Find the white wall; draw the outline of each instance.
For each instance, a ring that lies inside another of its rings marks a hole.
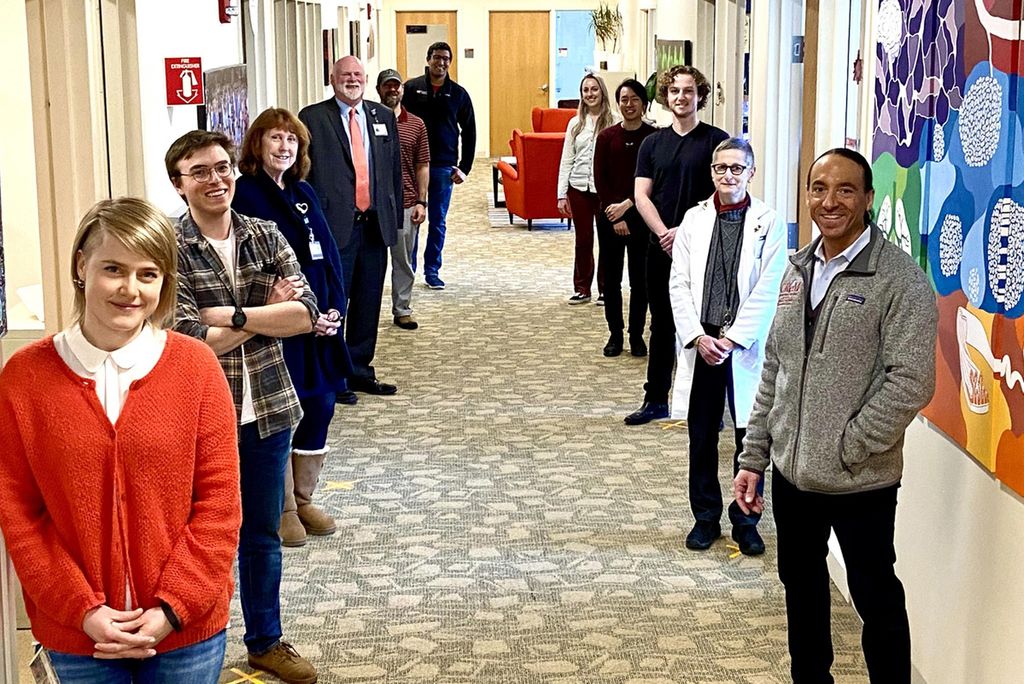
[[[15,292],[18,288],[41,284],[40,248],[35,159],[25,4],[17,2],[1,2],[0,7],[0,60],[5,66],[5,84],[0,90],[0,127],[5,132],[0,149],[0,200],[2,204],[3,240],[5,248],[6,300],[11,330],[41,327],[41,323],[32,317]]]
[[[548,0],[518,0],[514,2],[493,0],[442,0],[428,4],[420,0],[383,0],[379,28],[380,65],[383,69],[397,63],[395,11],[457,11],[457,46],[458,82],[468,91],[473,102],[477,127],[477,157],[489,156],[490,105],[489,98],[489,11],[551,11],[550,27],[552,44],[554,40],[554,14],[556,10],[594,9],[598,0],[562,0],[554,5]],[[475,56],[471,59],[463,58],[466,48],[473,48]],[[499,87],[515,87],[515,84],[495,84]],[[551,56],[552,78],[555,59]],[[508,50],[514,50],[516,46],[510,45]]]
[[[168,57],[201,57],[204,70],[242,63],[243,58],[238,17],[228,24],[219,23],[216,4],[207,0],[178,0],[173,3],[151,2],[136,2],[139,58],[140,92],[146,196],[168,214],[179,214],[185,206],[168,179],[163,160],[166,150],[177,137],[197,127],[196,106],[168,107],[166,103],[164,72],[164,59]]]
[[[924,419],[918,419],[908,428],[905,452],[905,474],[899,496],[896,531],[897,571],[906,587],[912,637],[914,666],[929,684],[998,684],[1022,681],[1020,651],[1024,636],[1024,500],[1005,487]]]

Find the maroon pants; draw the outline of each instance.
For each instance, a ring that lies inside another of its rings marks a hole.
[[[575,228],[575,248],[573,281],[575,292],[590,296],[595,267],[594,250],[595,220],[602,224],[608,220],[600,209],[599,199],[595,193],[580,191],[570,187],[567,193],[567,199],[569,203]],[[599,294],[604,292],[604,271],[603,266],[598,259],[597,280]]]

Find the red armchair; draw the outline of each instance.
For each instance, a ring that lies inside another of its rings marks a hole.
[[[550,132],[565,133],[569,121],[578,111],[574,109],[561,109],[534,107],[531,112],[533,132]]]
[[[522,133],[518,128],[512,131],[511,150],[517,161],[516,168],[500,160],[497,167],[501,175],[507,209],[511,223],[513,214],[527,220],[528,229],[532,230],[532,220],[543,218],[561,218],[557,206],[557,185],[559,166],[564,137],[564,133]]]

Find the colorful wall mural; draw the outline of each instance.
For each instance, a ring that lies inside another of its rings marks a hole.
[[[872,155],[876,190],[875,209],[879,226],[927,269],[936,290],[940,310],[936,396],[923,414],[975,459],[1018,493],[1024,494],[1024,180],[1024,53],[1022,49],[1024,0],[881,0],[878,5],[876,44],[875,123]]]

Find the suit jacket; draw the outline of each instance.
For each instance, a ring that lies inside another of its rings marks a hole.
[[[355,210],[355,174],[348,136],[343,128],[339,106],[335,97],[306,107],[299,112],[299,118],[309,129],[311,137],[310,149],[311,169],[307,179],[316,191],[322,208],[339,248],[343,250],[351,239]],[[397,242],[397,231],[402,219],[402,191],[400,147],[395,116],[390,109],[380,104],[364,100],[360,105],[364,110],[371,150],[371,191],[372,209],[376,210],[380,232],[385,245],[390,246]],[[387,135],[376,135],[375,124],[383,124]]]

